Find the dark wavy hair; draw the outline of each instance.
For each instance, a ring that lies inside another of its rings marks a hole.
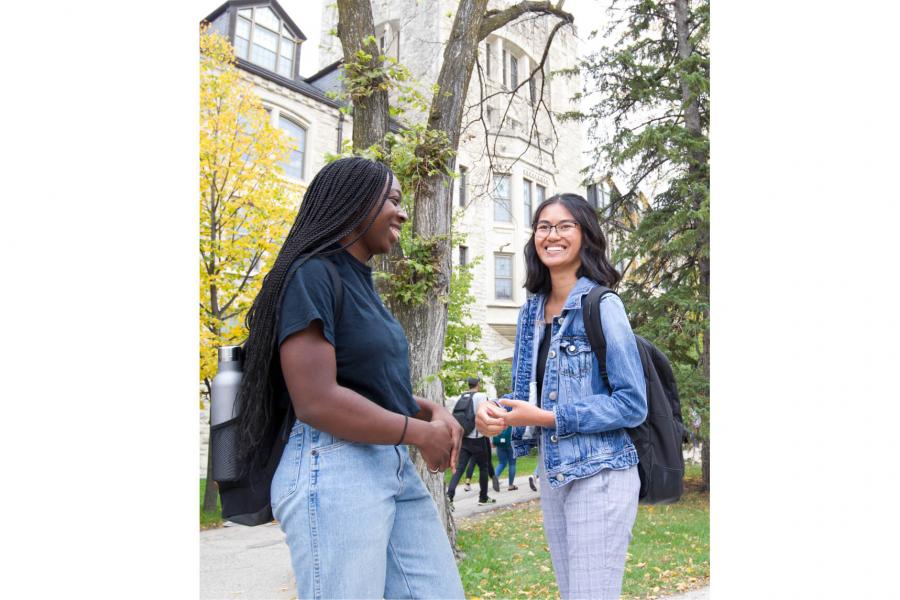
[[[582,241],[579,253],[582,265],[577,272],[578,277],[586,277],[598,283],[614,289],[622,277],[610,262],[607,256],[608,244],[605,236],[600,228],[596,212],[584,198],[576,194],[564,193],[549,197],[537,207],[532,222],[532,234],[525,246],[524,252],[526,268],[525,288],[531,293],[549,294],[552,286],[549,270],[539,259],[535,245],[535,227],[544,208],[552,204],[561,204],[572,214],[574,219],[579,225],[582,235]]]
[[[325,166],[316,174],[304,195],[298,214],[246,317],[249,334],[244,346],[243,373],[239,395],[240,405],[238,451],[241,460],[250,462],[257,458],[256,453],[273,424],[274,393],[272,377],[273,360],[276,352],[276,330],[285,278],[292,264],[305,254],[304,261],[314,256],[332,254],[355,242],[366,233],[386,200],[393,174],[387,166],[361,157],[351,157],[337,160]],[[374,208],[378,208],[357,236],[346,245],[336,249],[325,250],[354,231]]]

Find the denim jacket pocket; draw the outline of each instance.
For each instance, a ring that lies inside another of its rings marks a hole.
[[[589,375],[592,368],[592,359],[593,355],[591,347],[586,337],[579,336],[575,337],[564,336],[560,340],[559,350],[560,362],[560,374],[567,377],[571,377],[581,379]]]

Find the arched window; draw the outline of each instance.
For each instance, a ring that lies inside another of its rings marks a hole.
[[[290,79],[293,79],[296,41],[294,37],[288,30],[284,22],[267,6],[259,6],[239,10],[237,16],[234,42],[235,52],[237,56]]]
[[[380,52],[384,55],[399,60],[400,56],[400,32],[399,21],[395,19],[396,20],[386,21],[379,24],[375,27],[376,38]]]
[[[279,113],[278,120],[278,126],[289,136],[291,150],[287,160],[283,165],[284,171],[287,176],[297,179],[303,179],[305,154],[306,129]]]

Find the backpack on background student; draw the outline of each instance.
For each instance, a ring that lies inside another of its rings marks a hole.
[[[475,414],[473,397],[475,392],[470,391],[462,394],[456,403],[453,409],[452,416],[459,422],[463,429],[465,436],[469,435],[475,428]]]
[[[637,345],[646,382],[648,413],[644,422],[634,428],[626,429],[635,445],[639,459],[638,469],[641,483],[639,501],[645,504],[666,504],[678,501],[683,492],[684,462],[682,444],[684,430],[677,387],[671,366],[665,354],[640,335],[635,334]],[[597,286],[582,298],[583,317],[590,344],[597,358],[602,377],[609,387],[606,360],[606,341],[602,330],[600,304],[603,296],[616,293],[604,286]]]

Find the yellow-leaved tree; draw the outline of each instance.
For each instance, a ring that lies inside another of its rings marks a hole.
[[[204,28],[200,37],[200,261],[200,380],[206,394],[217,369],[217,346],[242,343],[247,334],[244,319],[261,284],[262,278],[285,236],[297,211],[303,190],[284,179],[280,163],[286,159],[289,151],[287,135],[271,124],[269,113],[235,66],[234,51],[227,39]],[[204,500],[204,509],[215,510],[216,487],[209,483]]]

